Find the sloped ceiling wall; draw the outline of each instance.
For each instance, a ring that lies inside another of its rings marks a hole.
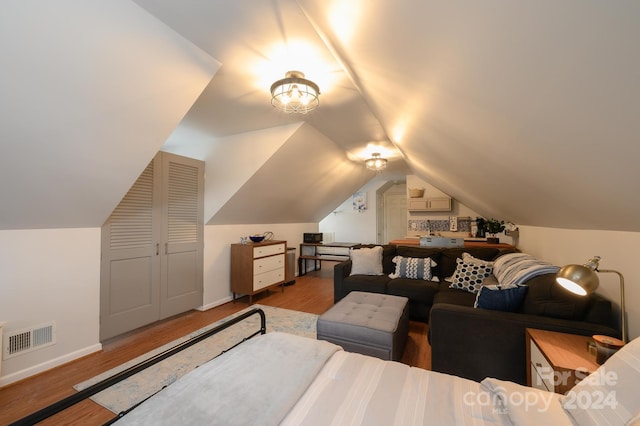
[[[527,225],[568,228],[639,231],[640,201],[637,192],[640,124],[640,48],[640,2],[575,0],[523,2],[507,0],[449,2],[440,0],[379,2],[360,0],[285,0],[241,2],[233,0],[146,0],[102,2],[24,0],[5,2],[0,20],[2,114],[0,118],[0,137],[3,144],[0,162],[0,229],[100,226],[172,131],[201,133],[214,140],[294,124],[301,118],[284,117],[269,105],[268,85],[298,65],[292,47],[304,39],[315,65],[300,68],[322,85],[321,109],[302,120],[301,132],[317,132],[328,139],[310,147],[305,158],[324,158],[318,147],[325,147],[333,154],[316,164],[334,164],[335,168],[301,167],[289,156],[303,150],[294,135],[275,142],[272,158],[261,160],[246,182],[212,204],[210,223],[258,221],[263,211],[247,209],[259,200],[265,216],[308,221],[330,210],[356,190],[367,175],[360,162],[372,141],[388,150],[392,170],[404,169],[441,189],[479,213]],[[275,193],[267,198],[295,213],[290,216],[263,201],[265,182]],[[304,193],[326,177],[344,184],[333,188],[315,188],[315,194]],[[324,197],[313,214],[303,202],[304,196]],[[287,168],[300,173],[280,186],[274,184]],[[274,54],[273,46],[289,48],[284,58]]]
[[[419,1],[370,2],[355,0],[327,6],[316,0],[299,0],[307,15],[349,68],[362,93],[414,173],[484,215],[507,219],[520,224],[565,228],[639,231],[640,198],[635,195],[640,176],[637,160],[640,156],[640,101],[640,48],[640,2],[606,2],[577,0],[524,2],[520,1]],[[347,17],[342,24],[331,11],[342,8]]]
[[[310,125],[304,124],[298,128],[280,148],[246,181],[211,219],[208,224],[284,223],[318,222],[353,193],[353,188],[359,188],[371,178],[371,172],[348,159],[344,151],[331,140]]]
[[[187,112],[220,66],[218,62],[135,4],[127,1],[101,2],[68,1],[44,2],[26,0],[4,2],[0,16],[0,87],[2,111],[0,115],[0,138],[2,145],[0,160],[0,229],[99,227],[108,216]]]

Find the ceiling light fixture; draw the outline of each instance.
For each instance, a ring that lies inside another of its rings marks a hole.
[[[387,167],[387,159],[381,157],[379,153],[375,152],[377,153],[372,153],[372,157],[368,159],[365,161],[365,165],[368,169],[376,171],[380,171]]]
[[[272,98],[271,103],[276,108],[287,113],[300,113],[304,114],[316,108],[319,104],[318,96],[320,95],[319,87],[313,82],[304,78],[304,73],[297,71],[290,71],[286,73],[285,78],[277,81],[271,87]]]

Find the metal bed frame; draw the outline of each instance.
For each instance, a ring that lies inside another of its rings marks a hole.
[[[10,426],[16,426],[33,425],[54,415],[135,374],[173,355],[220,332],[256,314],[260,315],[260,329],[244,338],[239,342],[212,358],[212,359],[230,350],[249,339],[257,335],[266,333],[266,317],[264,311],[258,307],[252,309],[215,327],[133,366],[113,375],[70,396],[56,402],[10,424]],[[113,419],[105,424],[112,424],[152,396],[152,395],[130,408],[120,413]],[[159,389],[156,393],[163,390]]]

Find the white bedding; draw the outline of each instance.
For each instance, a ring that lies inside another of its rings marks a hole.
[[[117,424],[146,425],[276,425],[510,425],[512,417],[523,424],[531,423],[525,419],[536,419],[537,424],[557,424],[559,416],[564,416],[556,395],[547,393],[554,406],[543,407],[520,403],[518,398],[509,398],[507,393],[517,393],[525,400],[529,394],[541,396],[537,390],[494,380],[485,380],[482,384],[461,378],[411,367],[398,363],[347,352],[330,343],[282,333],[268,333],[248,341],[186,375],[121,419]]]
[[[491,404],[486,404],[482,395],[487,393],[479,383],[449,375],[442,374],[362,355],[341,351],[333,355],[302,397],[283,421],[284,425],[455,425],[479,425],[510,424],[507,418]]]

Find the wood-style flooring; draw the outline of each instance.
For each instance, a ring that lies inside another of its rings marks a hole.
[[[165,344],[247,307],[249,302],[246,297],[206,311],[191,311],[153,324],[103,342],[103,350],[0,389],[0,425],[8,424],[75,392],[72,386]],[[254,296],[255,303],[317,314],[321,314],[333,305],[333,262],[323,262],[323,269],[309,273],[302,277],[297,277],[294,285],[286,286],[283,293],[278,289]],[[90,400],[86,400],[43,422],[48,425],[93,425],[102,424],[114,418],[114,414]],[[430,347],[426,338],[427,324],[411,321],[409,336],[402,360],[405,364],[430,369],[431,357]]]

